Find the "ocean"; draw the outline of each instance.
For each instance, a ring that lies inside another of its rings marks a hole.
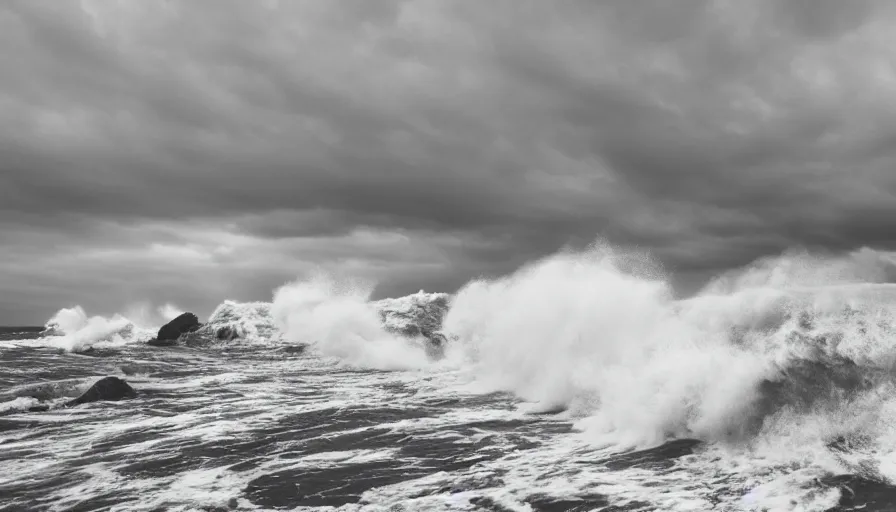
[[[326,276],[292,282],[275,291],[270,302],[223,302],[200,330],[171,348],[146,345],[176,308],[160,308],[155,315],[88,316],[81,307],[64,308],[42,327],[0,329],[0,510],[46,511],[265,510],[421,511],[896,511],[896,436],[894,286],[875,281],[874,263],[792,254],[760,262],[717,279],[692,298],[676,298],[661,271],[603,248],[540,259],[506,277],[473,281],[453,295],[422,293],[386,301],[369,301],[370,287]],[[136,399],[61,406],[104,376],[120,376],[137,391]],[[434,356],[420,327],[445,334],[444,352]],[[216,335],[224,326],[235,335],[223,340]]]

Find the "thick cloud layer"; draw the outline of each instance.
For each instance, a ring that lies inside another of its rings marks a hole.
[[[545,2],[498,0],[489,2],[401,1],[154,1],[142,2],[13,0],[0,5],[0,108],[4,121],[0,127],[0,323],[39,322],[57,307],[75,302],[106,312],[125,302],[146,299],[208,312],[221,298],[267,298],[273,286],[318,266],[375,279],[381,295],[436,288],[449,290],[474,276],[508,271],[525,260],[602,236],[617,244],[648,249],[685,284],[796,245],[842,252],[863,247],[893,249],[896,221],[896,71],[894,61],[896,10],[891,2],[822,0]]]

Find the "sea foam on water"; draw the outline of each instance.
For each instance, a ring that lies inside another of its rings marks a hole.
[[[397,398],[377,379],[397,379],[422,391],[444,393],[460,410],[418,422],[403,418],[400,425],[449,424],[457,413],[481,420],[480,401],[497,400],[501,406],[490,410],[491,418],[531,419],[547,428],[541,449],[512,453],[476,468],[516,473],[522,487],[504,486],[515,504],[556,465],[566,467],[554,480],[572,483],[583,462],[620,455],[616,467],[590,466],[597,475],[571,490],[597,492],[674,509],[676,504],[698,510],[713,501],[752,510],[823,510],[837,502],[840,490],[819,482],[835,474],[887,483],[896,477],[896,389],[893,379],[896,351],[892,311],[896,300],[892,255],[867,250],[836,258],[793,251],[718,277],[692,298],[677,298],[664,274],[648,260],[599,245],[584,251],[566,251],[534,262],[504,277],[471,281],[454,296],[422,293],[399,299],[370,302],[371,285],[323,274],[278,287],[271,303],[224,302],[209,318],[208,329],[229,325],[242,338],[228,348],[230,358],[244,341],[310,344],[306,355],[276,363],[291,376],[310,368],[333,367],[333,374],[309,372],[306,377],[327,379],[326,390],[340,389],[346,378],[361,380],[339,403],[388,406]],[[89,317],[81,307],[61,310],[47,325],[57,334],[52,340],[74,350],[97,344],[131,343],[143,339],[142,322],[162,322],[163,311],[144,308],[109,317]],[[666,473],[625,466],[625,448],[653,446],[678,437],[702,440],[691,454],[662,461],[675,466]],[[429,362],[411,324],[419,323],[430,332],[448,308],[440,327],[448,337],[445,362]],[[526,402],[518,411],[507,411],[505,394],[471,397],[470,392],[510,391]],[[200,378],[220,382],[239,381],[246,368],[228,366],[229,372]],[[576,434],[548,434],[555,420],[574,422]],[[335,362],[358,368],[413,370],[405,372],[341,372]],[[8,400],[12,411],[29,407],[34,399],[16,396]],[[694,488],[691,482],[721,475],[711,489]],[[279,412],[293,409],[291,395],[276,407]],[[563,412],[536,420],[528,412]],[[226,428],[248,428],[252,424],[234,420]],[[392,488],[399,500],[412,485]]]

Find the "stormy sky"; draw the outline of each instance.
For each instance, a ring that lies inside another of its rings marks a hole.
[[[797,246],[836,253],[896,246],[896,3],[855,0],[717,1],[368,0],[264,1],[223,0],[113,1],[6,0],[0,8],[0,324],[41,323],[59,307],[81,304],[91,313],[112,313],[138,301],[170,302],[205,315],[223,299],[270,299],[272,287],[318,268],[377,281],[376,296],[398,295],[422,289],[452,291],[474,276],[499,274],[564,247],[581,247],[600,236],[619,246],[651,251],[685,290],[721,271]]]

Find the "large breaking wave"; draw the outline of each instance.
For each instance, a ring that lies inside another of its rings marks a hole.
[[[45,325],[44,341],[51,345],[69,351],[80,351],[95,347],[118,346],[136,342],[144,342],[152,337],[159,325],[177,316],[181,311],[175,306],[168,304],[154,309],[146,304],[137,304],[128,308],[125,314],[117,314],[107,317],[99,315],[89,316],[81,306],[60,309]]]
[[[896,286],[885,283],[896,276],[893,256],[864,249],[844,257],[824,257],[799,251],[761,260],[746,268],[717,277],[693,298],[677,299],[666,277],[649,259],[597,245],[583,252],[567,251],[530,264],[505,277],[471,281],[454,296],[422,293],[372,303],[369,284],[322,275],[289,283],[274,291],[272,302],[240,303],[226,300],[211,315],[203,330],[210,336],[224,328],[240,343],[309,343],[318,354],[361,367],[384,369],[424,368],[432,364],[421,342],[421,332],[441,329],[451,337],[446,364],[466,371],[481,391],[506,390],[518,395],[532,412],[562,410],[576,419],[579,427],[600,441],[629,446],[652,445],[671,438],[691,437],[715,441],[740,442],[801,425],[812,422],[819,442],[865,429],[889,400],[896,350],[892,315]],[[71,350],[96,344],[144,341],[159,324],[180,311],[168,306],[154,310],[156,325],[150,325],[145,307],[139,324],[124,316],[88,317],[80,307],[61,310],[46,326],[63,337],[56,343]]]
[[[703,440],[701,455],[678,460],[679,467],[700,466],[693,474],[742,474],[744,481],[729,493],[774,509],[794,509],[793,496],[830,502],[831,496],[813,495],[821,479],[844,474],[884,483],[896,480],[896,387],[893,380],[896,355],[894,320],[896,265],[891,254],[865,250],[838,258],[793,251],[720,276],[691,298],[677,298],[663,270],[645,258],[598,245],[584,251],[568,251],[534,262],[504,277],[471,281],[452,296],[422,292],[401,298],[370,301],[371,285],[325,274],[291,282],[273,291],[271,302],[222,302],[197,334],[234,351],[245,345],[256,351],[280,345],[307,344],[311,362],[316,356],[359,368],[414,370],[413,375],[444,378],[443,384],[474,393],[509,392],[520,398],[521,411],[506,411],[516,417],[545,412],[573,422],[582,443],[599,450],[654,446],[675,438]],[[81,307],[60,310],[48,323],[44,342],[70,350],[146,342],[163,322],[180,312],[178,308],[141,306],[111,317],[89,317]],[[437,330],[447,335],[445,359],[433,363],[424,343]],[[22,410],[37,401],[35,389],[28,387],[13,393],[3,407]],[[77,379],[64,386],[83,386]]]
[[[387,369],[421,368],[432,364],[432,358],[427,354],[425,334],[437,330],[448,307],[448,294],[421,292],[404,297],[370,301],[372,286],[354,280],[342,279],[321,273],[310,278],[293,281],[273,291],[272,302],[242,302],[226,300],[215,309],[200,329],[191,335],[199,345],[219,345],[228,347],[293,344],[307,344],[319,355],[338,359],[348,364],[364,368]],[[160,326],[183,311],[169,304],[155,309],[145,305],[129,307],[127,315],[89,316],[81,306],[60,309],[46,324],[42,341],[56,347],[75,352],[145,342],[154,337]]]
[[[377,306],[369,301],[372,287],[356,282],[340,282],[325,274],[306,280],[301,280],[285,285],[275,292],[271,313],[280,333],[288,340],[313,343],[321,355],[335,357],[348,363],[364,367],[382,369],[402,369],[423,367],[430,363],[422,343],[415,343],[390,328],[391,317],[382,316]]]
[[[593,442],[628,447],[654,445],[672,438],[695,438],[724,446],[748,446],[754,455],[786,465],[798,460],[835,473],[846,471],[881,480],[896,478],[896,404],[893,381],[896,347],[893,313],[896,302],[896,286],[885,283],[895,275],[892,256],[864,250],[845,257],[823,257],[799,251],[760,261],[744,269],[718,277],[693,298],[676,299],[668,282],[652,265],[601,246],[582,252],[568,252],[535,262],[504,278],[472,281],[457,293],[443,328],[459,337],[451,355],[457,363],[470,365],[483,389],[509,390],[526,400],[531,411],[564,411]]]

